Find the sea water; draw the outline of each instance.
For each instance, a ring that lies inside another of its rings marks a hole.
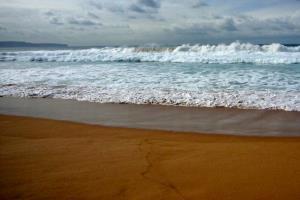
[[[280,44],[260,45],[236,42],[228,45],[223,44],[215,45],[182,45],[175,47],[111,47],[80,49],[55,49],[47,50],[1,49],[0,54],[0,96],[56,98],[108,103],[155,104],[206,107],[228,107],[262,109],[280,109],[290,111],[300,111],[300,46],[289,47]]]

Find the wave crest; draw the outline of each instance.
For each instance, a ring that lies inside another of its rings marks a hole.
[[[185,62],[208,63],[247,63],[270,64],[289,64],[300,63],[300,46],[289,47],[276,43],[268,45],[257,45],[246,43],[235,42],[228,45],[223,44],[213,45],[192,45],[186,44],[175,47],[119,47],[115,48],[111,47],[84,49],[77,50],[27,51],[5,52],[0,53],[0,61],[6,62],[11,61],[36,62]]]

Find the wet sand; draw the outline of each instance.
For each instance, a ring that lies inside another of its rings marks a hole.
[[[150,105],[110,104],[105,104],[89,102],[82,102],[71,100],[31,98],[22,98],[2,97],[0,100],[0,114],[37,117],[42,118],[63,120],[110,126],[121,127],[151,129],[192,132],[243,135],[278,136],[300,136],[300,112],[290,112],[274,110],[260,110],[225,108],[209,108],[189,107]]]
[[[211,199],[236,199],[240,200],[255,199],[300,199],[300,137],[260,137],[211,135],[124,128],[117,128],[25,117],[17,117],[0,114],[0,199],[52,199],[152,199],[188,200]]]

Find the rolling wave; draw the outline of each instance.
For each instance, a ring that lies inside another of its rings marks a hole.
[[[237,91],[221,91],[216,92],[212,91],[193,91],[159,88],[122,88],[86,86],[49,86],[43,85],[29,86],[10,84],[6,85],[0,85],[0,94],[4,96],[40,98],[47,98],[70,99],[81,101],[97,102],[101,103],[144,104],[171,105],[176,106],[199,107],[222,107],[246,109],[266,109],[275,110],[296,111],[300,111],[299,92],[291,91],[281,92],[283,91],[247,91],[243,90]]]
[[[208,63],[218,63],[222,64],[231,63],[243,63],[266,64],[291,64],[300,63],[300,46],[289,47],[276,43],[268,45],[256,45],[248,43],[243,43],[235,42],[228,45],[223,44],[215,45],[192,45],[186,44],[175,47],[109,47],[74,50],[52,50],[1,52],[0,55],[0,61],[5,62],[19,61],[24,62],[173,62]]]

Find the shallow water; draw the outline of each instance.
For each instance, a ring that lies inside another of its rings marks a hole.
[[[0,114],[4,114],[22,116],[27,116],[60,120],[64,120],[92,124],[96,124],[117,127],[124,127],[175,131],[194,132],[213,134],[223,134],[269,136],[300,136],[300,112],[292,112],[268,110],[256,110],[225,108],[206,108],[184,107],[172,106],[150,105],[118,104],[103,104],[87,102],[81,102],[73,100],[52,99],[32,98],[20,98],[2,97],[0,100]]]

